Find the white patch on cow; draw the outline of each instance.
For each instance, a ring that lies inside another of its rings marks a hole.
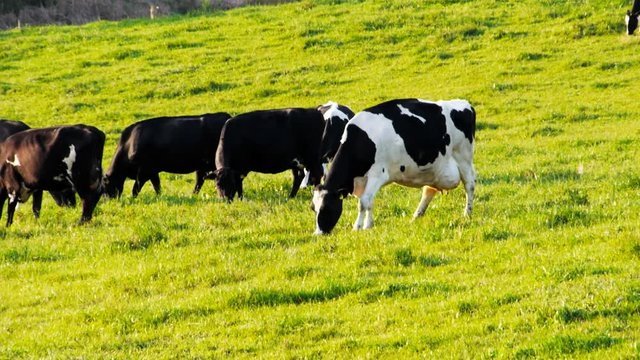
[[[426,119],[418,115],[411,113],[412,112],[408,109],[399,104],[398,103],[398,108],[399,108],[402,115],[405,115],[419,119],[422,123],[426,123]]]
[[[67,173],[71,178],[72,174],[72,167],[76,159],[76,154],[75,147],[73,144],[69,146],[70,150],[69,155],[62,160],[62,162],[66,164],[67,169]]]
[[[347,125],[343,131],[343,132],[340,142],[342,144],[346,141],[347,137],[347,133],[348,123]]]
[[[17,154],[14,155],[14,160],[13,162],[7,159],[6,162],[11,165],[15,167],[17,167],[21,166],[21,164],[17,156]]]
[[[316,212],[318,211],[320,207],[324,197],[328,192],[327,190],[314,190],[313,195],[312,203],[314,207],[314,211]]]
[[[449,109],[448,114],[451,110],[455,110],[461,112],[467,110],[471,110],[471,106],[468,101],[460,99],[455,99],[453,100],[449,100],[445,101],[441,100],[436,102],[436,104],[442,107],[444,112],[445,109]]]
[[[317,219],[317,214],[323,201],[324,197],[328,192],[327,190],[314,190],[313,194],[312,203],[314,210],[316,214],[316,231],[315,229],[314,235],[323,235],[324,233],[320,228]]]
[[[329,120],[331,118],[336,117],[341,119],[345,122],[349,120],[349,119],[348,115],[343,112],[339,109],[339,104],[335,102],[331,101],[330,101],[325,104],[321,107],[329,107],[329,108],[323,115],[323,116],[325,120]]]
[[[629,24],[630,19],[629,15],[625,15],[625,26],[628,26]]]

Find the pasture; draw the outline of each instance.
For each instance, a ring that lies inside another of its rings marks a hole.
[[[132,181],[127,181],[122,199],[100,202],[90,225],[76,226],[81,209],[59,209],[46,194],[40,220],[34,221],[27,203],[18,209],[12,228],[0,228],[0,358],[410,358],[556,358],[560,357],[637,358],[640,354],[640,110],[637,105],[639,36],[625,36],[623,16],[631,1],[479,0],[305,1],[290,4],[157,19],[29,28],[0,32],[0,118],[22,120],[33,127],[77,123],[96,125],[107,134],[103,165],[107,169],[121,130],[129,124],[148,117],[227,111],[233,115],[256,109],[319,105],[331,99],[359,110],[385,100],[406,97],[433,99],[466,98],[479,114],[475,161],[478,178],[473,218],[463,218],[464,189],[437,195],[423,219],[409,223],[421,191],[392,185],[382,189],[375,200],[376,227],[368,231],[350,231],[358,209],[356,198],[347,198],[343,215],[331,236],[315,237],[310,189],[302,189],[294,200],[286,199],[292,180],[289,172],[274,176],[251,173],[244,182],[245,200],[227,204],[217,198],[212,180],[206,182],[199,196],[191,196],[195,175],[161,174],[164,194],[157,197],[148,183],[136,200],[131,199]]]

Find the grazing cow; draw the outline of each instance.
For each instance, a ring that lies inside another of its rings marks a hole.
[[[314,185],[319,184],[322,174],[322,167],[320,159],[320,146],[325,122],[320,111],[316,109],[291,108],[287,109],[255,111],[239,115],[228,120],[223,129],[216,154],[216,174],[218,194],[231,202],[237,193],[239,198],[243,197],[242,181],[252,171],[263,173],[278,173],[291,169],[293,173],[294,181],[289,197],[295,197],[304,177],[303,168],[310,170],[310,183]]]
[[[318,111],[322,113],[325,120],[325,126],[322,138],[320,151],[321,159],[323,166],[323,173],[326,175],[327,164],[332,160],[340,144],[340,139],[347,123],[354,115],[353,111],[349,108],[343,105],[340,105],[332,101],[318,107]],[[305,169],[305,177],[301,184],[301,188],[305,188],[308,184],[309,176],[309,172]]]
[[[223,125],[230,118],[229,114],[221,112],[194,116],[163,117],[144,120],[128,126],[122,133],[117,148],[105,177],[105,193],[110,197],[116,197],[121,195],[126,177],[135,180],[131,196],[136,197],[146,182],[150,180],[157,194],[161,192],[159,173],[166,172],[183,174],[196,172],[196,182],[193,193],[198,194],[206,178],[211,178],[215,169],[215,154]]]
[[[625,18],[625,22],[627,30],[627,35],[632,35],[638,26],[638,22],[640,17],[640,0],[634,0],[634,2],[631,10],[626,12]]]
[[[77,192],[83,204],[81,223],[89,221],[102,191],[102,158],[105,134],[93,126],[75,125],[25,130],[8,137],[0,146],[0,216],[5,200],[9,197],[7,226],[11,225],[17,202],[26,202],[31,195],[42,194],[42,190],[59,191],[71,188]]]
[[[473,156],[475,129],[475,111],[467,101],[457,100],[432,102],[418,99],[404,99],[389,101],[367,109],[355,115],[347,125],[337,153],[323,185],[316,187],[313,197],[312,207],[316,214],[316,234],[326,234],[331,232],[341,215],[343,198],[351,193],[359,198],[359,213],[353,229],[367,229],[373,227],[373,199],[382,186],[392,182],[411,187],[423,187],[422,198],[414,215],[414,219],[423,215],[430,201],[439,190],[454,189],[462,179],[467,195],[465,215],[471,215],[476,176],[473,164]]]
[[[16,121],[0,119],[0,143],[13,134],[30,129],[28,125],[20,121]],[[55,201],[60,206],[66,206],[75,207],[76,203],[75,194],[72,189],[69,189],[58,192],[49,192]],[[39,192],[34,194],[33,198],[32,209],[35,218],[38,218],[40,213],[42,196],[41,192]]]

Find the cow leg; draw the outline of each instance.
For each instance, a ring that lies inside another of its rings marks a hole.
[[[140,171],[139,171],[135,180],[132,190],[132,195],[134,198],[137,197],[145,183],[149,180],[149,177],[145,174]]]
[[[369,229],[373,227],[373,205],[375,196],[380,189],[388,180],[387,173],[380,173],[376,175],[368,175],[365,188],[359,199],[359,212],[358,217],[354,226],[354,230],[365,229]]]
[[[238,178],[236,180],[237,185],[237,189],[238,199],[241,200],[243,199],[243,180],[246,175],[244,176],[238,176]]]
[[[33,193],[32,198],[32,211],[35,218],[35,219],[39,219],[40,213],[42,202],[43,192],[42,190],[38,190]]]
[[[155,191],[157,195],[160,195],[161,193],[161,187],[159,175],[160,174],[156,173],[150,176],[150,180]]]
[[[13,197],[9,202],[8,204],[7,221],[6,225],[7,227],[11,226],[18,201],[17,197]]]
[[[293,183],[289,198],[294,198],[296,195],[300,187],[302,181],[304,177],[304,173],[301,169],[294,168],[293,170],[292,168],[293,178]]]
[[[202,170],[197,170],[196,173],[196,183],[193,192],[194,195],[197,195],[203,186],[206,175],[206,172]]]
[[[413,216],[413,221],[422,216],[423,216],[427,208],[431,201],[438,191],[437,189],[425,185],[422,189],[422,196],[419,204]]]
[[[310,172],[306,169],[304,169],[304,177],[301,183],[300,188],[306,188],[309,184],[309,180]]]
[[[51,191],[49,192],[51,196],[59,207],[75,207],[76,205],[75,191],[72,189],[66,189],[61,191]]]
[[[4,189],[0,189],[0,218],[1,218],[3,210],[4,205],[6,200],[7,200],[8,194],[7,196],[7,191],[3,188]]]
[[[81,218],[79,224],[84,224],[92,219],[92,214],[97,204],[100,197],[100,192],[90,192],[80,196],[82,203],[82,213]]]
[[[474,192],[475,191],[476,175],[474,168],[472,164],[463,164],[460,168],[460,175],[465,188],[466,196],[466,204],[464,212],[464,216],[471,216],[473,208]]]

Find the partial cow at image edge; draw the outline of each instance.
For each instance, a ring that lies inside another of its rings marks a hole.
[[[95,127],[79,124],[75,125],[24,130],[9,137],[0,146],[0,215],[5,202],[9,197],[7,217],[7,227],[12,224],[15,210],[18,202],[26,202],[30,196],[34,196],[34,203],[40,203],[42,199],[42,190],[55,191],[74,189],[82,200],[83,207],[80,223],[89,222],[102,192],[102,158],[105,139],[105,134]]]

